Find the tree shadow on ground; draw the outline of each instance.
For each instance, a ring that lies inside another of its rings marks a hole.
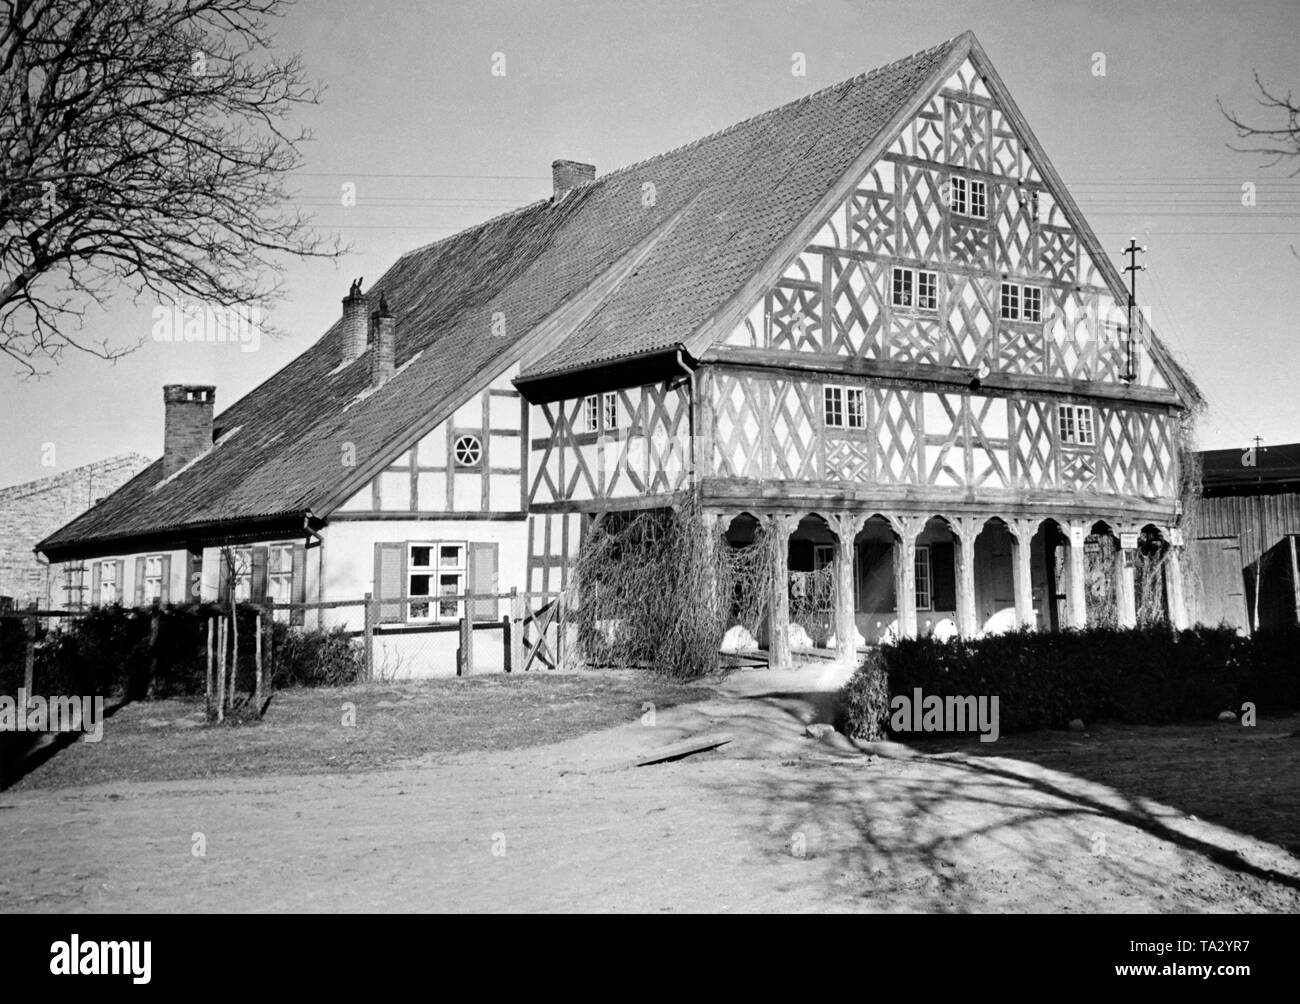
[[[1280,844],[1268,825],[1242,831],[1231,817],[1209,826],[1242,800],[1261,797],[1230,788],[1216,792],[1214,773],[1197,788],[1172,752],[1195,750],[1197,741],[1233,764],[1219,766],[1231,778],[1269,773],[1258,768],[1269,746],[1243,747],[1246,756],[1221,755],[1232,743],[1211,743],[1187,729],[1169,735],[1156,728],[1123,730],[1123,745],[1110,734],[1039,733],[1004,743],[952,742],[862,744],[862,751],[814,744],[808,753],[725,793],[760,806],[759,824],[772,857],[804,859],[801,881],[823,881],[830,896],[873,909],[965,911],[1030,910],[1294,910],[1300,907],[1300,862],[1279,850],[1239,838],[1243,831]],[[752,696],[803,720],[798,697],[825,704],[825,694],[770,693]],[[1296,774],[1291,768],[1270,777],[1263,788],[1280,792]],[[1261,742],[1297,745],[1281,728]],[[1126,759],[1112,764],[1121,745]]]

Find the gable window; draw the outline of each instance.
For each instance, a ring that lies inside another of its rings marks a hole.
[[[824,422],[827,427],[836,428],[861,429],[865,428],[865,393],[863,388],[832,385],[826,385],[824,389]]]
[[[892,278],[892,305],[903,307],[912,307],[922,310],[937,310],[937,276],[936,272],[905,267],[894,267]]]
[[[477,435],[464,435],[456,438],[453,451],[457,467],[477,467],[482,459],[482,443]]]
[[[915,559],[915,592],[916,600],[915,604],[917,610],[930,610],[932,606],[932,582],[930,556],[930,549],[928,545],[917,545]]]
[[[600,412],[600,398],[597,394],[584,397],[582,420],[582,431],[589,432],[599,432]]]
[[[603,427],[607,431],[619,429],[619,400],[616,392],[608,392],[603,395]]]
[[[1095,437],[1092,406],[1082,405],[1060,404],[1058,408],[1058,420],[1060,439],[1063,444],[1090,446],[1095,445]]]
[[[408,607],[408,619],[419,621],[435,621],[459,618],[461,602],[454,597],[464,592],[466,544],[460,542],[450,543],[417,542],[408,545],[408,594],[412,597],[430,597],[427,601],[413,601]]]
[[[1002,281],[1000,293],[1000,317],[1005,320],[1021,320],[1029,322],[1042,322],[1042,290],[1038,287]]]
[[[960,215],[981,218],[987,217],[987,186],[984,181],[957,176],[953,176],[950,182],[950,199],[952,211]]]

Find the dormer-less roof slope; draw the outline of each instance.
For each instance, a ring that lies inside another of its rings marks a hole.
[[[101,504],[38,545],[51,559],[105,551],[126,537],[220,535],[325,517],[380,469],[515,361],[521,361],[521,390],[629,359],[637,374],[655,380],[646,359],[693,343],[730,304],[857,167],[978,44],[968,34],[737,124],[694,143],[581,185],[557,202],[536,203],[410,253],[399,260],[367,293],[372,305],[383,294],[396,315],[396,376],[378,391],[363,397],[370,371],[365,357],[338,373],[341,325],[216,419],[217,429],[240,430],[163,486],[157,463]],[[341,464],[345,443],[355,452],[355,467]],[[505,336],[493,335],[494,322],[504,321]]]

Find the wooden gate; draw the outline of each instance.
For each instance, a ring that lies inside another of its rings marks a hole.
[[[542,602],[536,609],[529,606],[523,619],[522,639],[523,645],[523,670],[559,668],[561,656],[561,640],[564,628],[563,597],[557,596]]]
[[[1243,631],[1249,631],[1240,543],[1236,537],[1198,539],[1191,542],[1196,580],[1188,591],[1191,599],[1191,621],[1212,625],[1223,623]]]

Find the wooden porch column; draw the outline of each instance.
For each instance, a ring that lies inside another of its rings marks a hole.
[[[957,545],[955,552],[957,560],[956,603],[957,624],[960,635],[964,638],[974,638],[978,630],[975,589],[975,542],[984,522],[977,517],[956,517]]]
[[[1295,533],[1288,536],[1293,598],[1297,623],[1300,624],[1300,562],[1297,555],[1297,541]]]
[[[1034,616],[1032,597],[1032,570],[1031,555],[1032,539],[1037,531],[1037,521],[1031,518],[1016,518],[1010,522],[1011,531],[1015,539],[1012,570],[1013,576],[1013,592],[1017,626],[1023,628],[1037,628],[1037,622]]]
[[[773,565],[772,593],[769,614],[769,666],[776,668],[789,668],[792,664],[789,634],[790,613],[789,602],[789,538],[791,518],[784,515],[774,515],[767,518],[767,532],[773,535],[772,557]]]
[[[837,538],[836,565],[836,634],[838,659],[843,665],[850,666],[856,664],[856,626],[853,576],[855,539],[862,524],[861,518],[850,515],[840,515],[831,518],[831,524]]]
[[[894,566],[897,622],[899,638],[916,638],[917,630],[915,561],[916,555],[916,538],[924,523],[923,518],[910,516],[890,517],[890,522],[897,536],[894,549]]]
[[[1184,630],[1189,626],[1186,605],[1184,580],[1181,564],[1181,554],[1184,543],[1181,528],[1168,528],[1165,532],[1169,545],[1166,564],[1166,585],[1170,624],[1176,630]]]
[[[1135,570],[1137,532],[1120,531],[1120,545],[1116,552],[1115,565],[1117,608],[1117,620],[1119,628],[1134,628],[1137,624]]]
[[[1072,522],[1065,528],[1069,538],[1067,599],[1069,626],[1082,630],[1087,627],[1087,617],[1085,575],[1086,566],[1085,543],[1088,528],[1084,523]]]

